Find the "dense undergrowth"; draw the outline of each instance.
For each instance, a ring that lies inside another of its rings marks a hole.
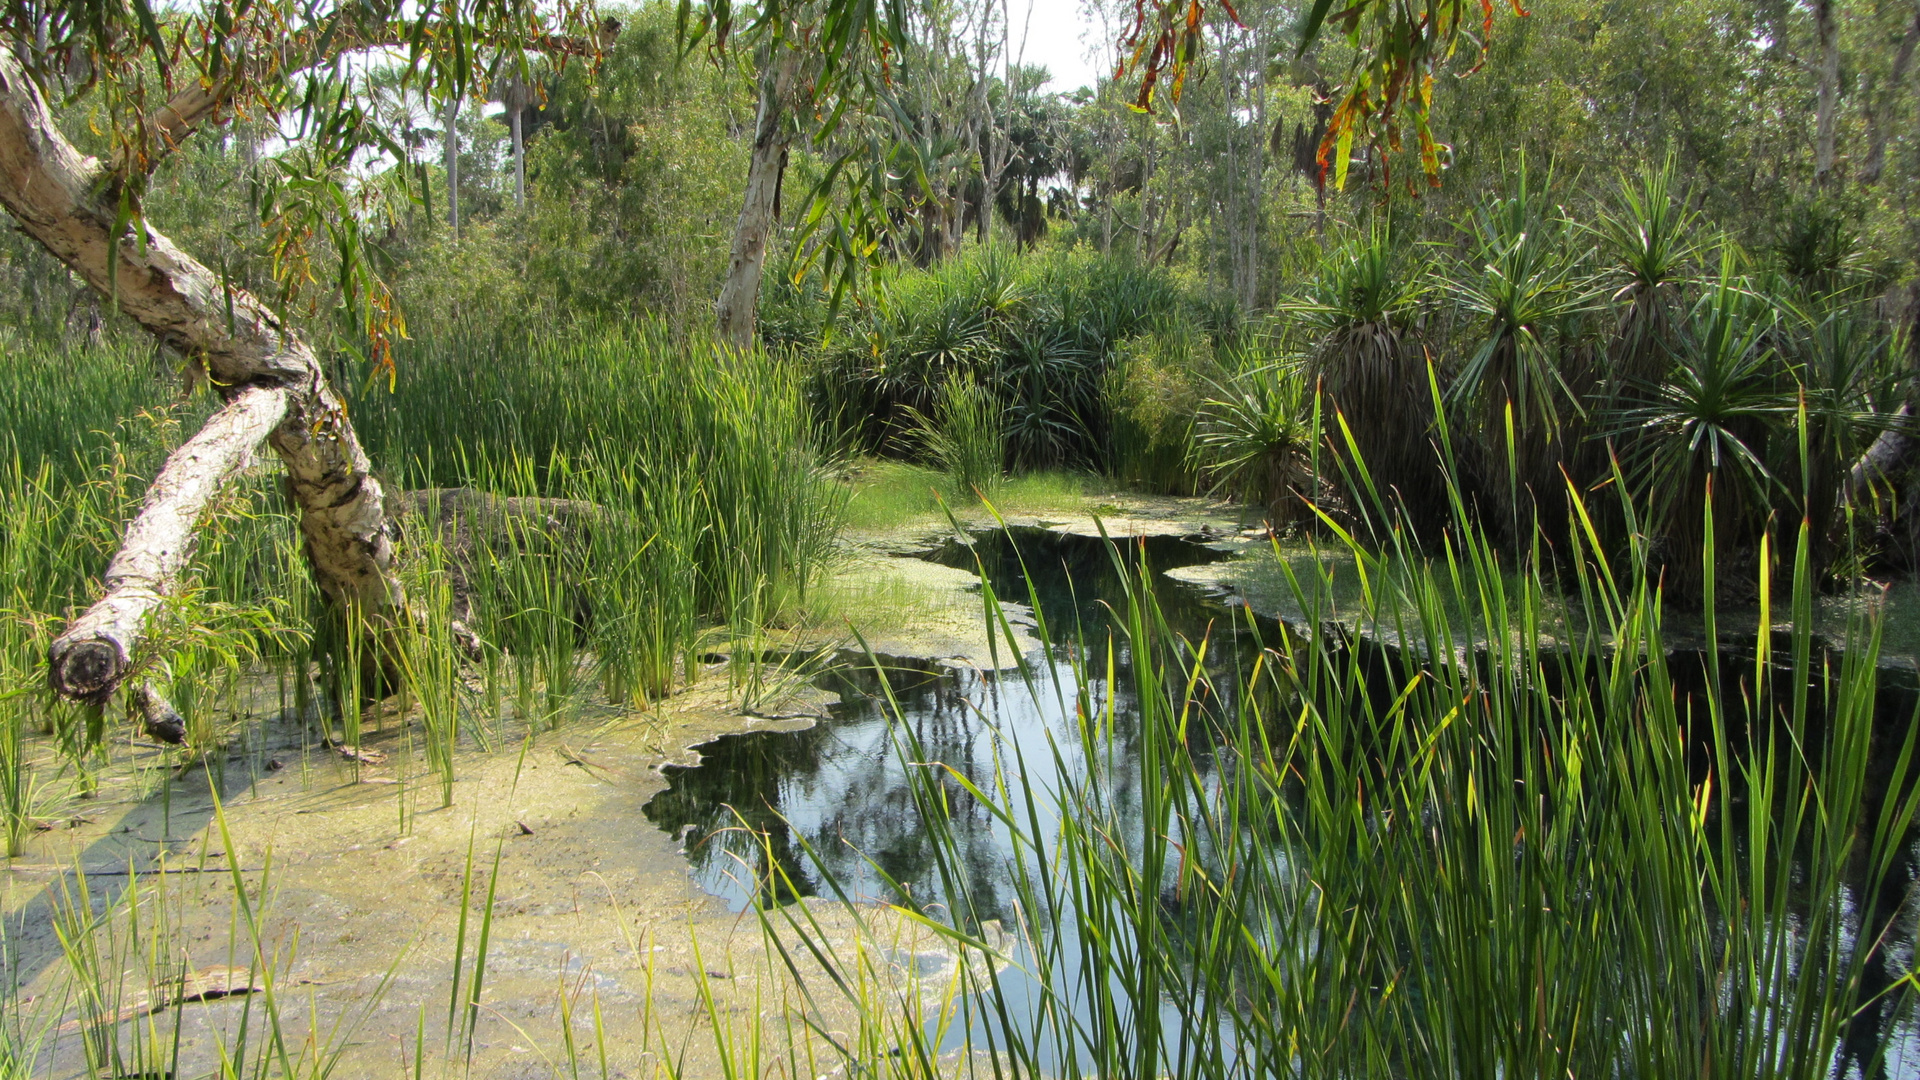
[[[142,652],[136,684],[149,681],[182,713],[191,752],[211,752],[242,683],[277,670],[283,693],[323,711],[342,739],[358,744],[363,703],[399,689],[428,706],[435,769],[451,780],[451,749],[500,734],[488,726],[556,723],[582,693],[623,705],[663,694],[698,666],[692,659],[715,641],[809,615],[809,588],[822,570],[843,513],[845,489],[831,480],[793,377],[776,361],[672,341],[655,325],[579,328],[537,340],[485,335],[417,343],[393,386],[363,385],[349,403],[401,519],[408,580],[426,632],[387,658],[385,675],[339,658],[364,654],[372,633],[327,612],[307,574],[295,519],[278,490],[275,461],[261,462],[212,512],[191,571]],[[187,394],[148,349],[47,349],[20,342],[8,361],[8,414],[24,418],[6,434],[0,492],[0,566],[6,570],[0,705],[12,745],[34,729],[55,733],[56,760],[9,759],[5,816],[12,851],[65,783],[86,789],[123,711],[57,704],[41,687],[44,648],[70,611],[86,603],[163,454],[211,407],[206,394]],[[478,635],[480,654],[461,659],[444,628],[457,621]],[[484,701],[469,700],[461,665],[477,663],[487,672]]]
[[[1318,524],[1310,505],[1336,515],[1387,492],[1426,541],[1449,527],[1448,485],[1460,489],[1474,520],[1511,551],[1525,550],[1536,525],[1561,544],[1569,527],[1560,490],[1568,477],[1583,491],[1622,481],[1630,498],[1599,513],[1603,541],[1616,557],[1644,538],[1676,601],[1699,603],[1700,507],[1711,478],[1725,564],[1751,569],[1764,531],[1801,518],[1812,522],[1815,571],[1832,569],[1845,547],[1848,470],[1879,434],[1911,422],[1902,411],[1915,353],[1908,293],[1852,241],[1815,221],[1788,224],[1770,248],[1747,250],[1694,209],[1672,162],[1599,184],[1551,186],[1522,169],[1458,220],[1451,240],[1416,242],[1381,223],[1339,234],[1270,316],[1238,320],[1170,272],[1076,252],[1014,258],[991,251],[888,277],[869,304],[832,315],[821,297],[790,292],[769,311],[770,339],[811,367],[815,410],[850,444],[869,452],[918,458],[958,476],[955,488],[989,490],[1001,472],[1080,466],[1153,491],[1234,495],[1281,526]],[[1897,529],[1850,553],[1898,567],[1912,558],[1912,542]]]
[[[1384,229],[1346,234],[1274,314],[1241,320],[1172,273],[1088,254],[978,255],[894,276],[864,304],[836,311],[802,291],[777,299],[764,352],[734,354],[652,323],[566,324],[524,336],[448,321],[403,348],[392,385],[339,364],[355,424],[404,516],[405,576],[420,617],[377,672],[360,663],[367,632],[320,603],[269,460],[215,507],[191,572],[136,660],[185,719],[185,757],[215,755],[243,691],[275,685],[283,706],[352,747],[375,725],[399,724],[411,754],[400,811],[452,799],[459,754],[567,723],[590,700],[635,706],[685,685],[709,651],[753,654],[759,630],[810,618],[841,527],[881,528],[971,499],[1089,502],[1105,489],[1231,494],[1301,542],[1337,545],[1364,572],[1358,637],[1325,619],[1329,580],[1295,579],[1303,620],[1231,674],[1204,664],[1208,643],[1174,638],[1138,589],[1114,645],[1144,711],[1122,723],[1099,692],[1107,654],[1078,655],[1079,755],[1105,769],[1006,759],[1004,784],[970,787],[916,763],[917,799],[947,892],[915,916],[973,955],[944,1001],[1006,1076],[1870,1075],[1911,1012],[1907,848],[1913,817],[1913,717],[1885,707],[1871,615],[1837,645],[1813,637],[1813,594],[1905,557],[1889,538],[1853,535],[1845,469],[1898,413],[1912,343],[1885,280],[1843,258],[1809,265],[1736,247],[1691,212],[1667,171],[1625,181],[1581,220],[1519,182],[1463,220],[1454,244],[1411,246]],[[87,600],[161,457],[211,406],[146,346],[63,347],[11,340],[0,397],[10,419],[0,465],[0,819],[16,853],[48,810],[92,789],[130,713],[53,702],[38,666],[66,614]],[[872,1076],[942,1074],[943,1028],[843,972],[864,1029],[831,1052]],[[985,934],[942,822],[988,814],[1012,841],[1022,918],[1012,946]],[[1736,602],[1791,628],[1679,661],[1665,625],[1677,607],[1715,623]],[[761,913],[769,935],[810,932],[799,906]],[[986,617],[1010,628],[989,586]],[[1213,1023],[1161,1026],[1168,1011]]]

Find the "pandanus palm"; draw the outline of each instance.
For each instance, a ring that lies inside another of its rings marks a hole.
[[[1568,460],[1567,446],[1578,442],[1585,415],[1582,388],[1589,379],[1582,323],[1599,306],[1577,227],[1556,211],[1543,205],[1522,168],[1512,195],[1488,200],[1475,214],[1471,226],[1478,269],[1466,267],[1446,286],[1456,304],[1477,326],[1477,342],[1449,392],[1478,450],[1475,467],[1486,509],[1497,512],[1497,524],[1516,538],[1531,524],[1521,516],[1530,491],[1535,510],[1559,506],[1560,469]]]
[[[1623,390],[1636,383],[1660,379],[1668,362],[1684,300],[1682,289],[1695,275],[1700,252],[1699,214],[1686,206],[1684,193],[1677,189],[1672,156],[1658,169],[1645,167],[1636,178],[1620,177],[1612,203],[1601,210],[1591,230],[1598,240],[1607,278],[1618,313],[1608,351],[1608,372],[1599,394],[1602,409],[1614,404]]]
[[[1308,517],[1308,502],[1316,496],[1312,461],[1316,429],[1311,392],[1298,362],[1274,364],[1244,371],[1215,386],[1215,395],[1200,406],[1190,452],[1194,465],[1207,477],[1216,493],[1228,493],[1267,511],[1269,524],[1279,527]]]
[[[1717,553],[1724,565],[1752,552],[1780,483],[1769,465],[1770,443],[1787,427],[1795,411],[1795,396],[1772,341],[1781,310],[1739,275],[1733,252],[1723,252],[1718,278],[1694,306],[1678,336],[1674,361],[1664,377],[1635,384],[1632,404],[1616,413],[1611,434],[1623,448],[1622,459],[1635,505],[1645,514],[1644,530],[1664,571],[1669,593],[1683,600],[1698,596],[1706,500],[1711,493]]]
[[[1686,317],[1687,289],[1700,277],[1700,215],[1685,206],[1685,194],[1678,189],[1671,155],[1660,168],[1643,167],[1636,176],[1619,176],[1611,199],[1599,209],[1593,224],[1587,227],[1598,242],[1601,281],[1615,312],[1610,336],[1605,345],[1606,368],[1595,381],[1590,401],[1595,416],[1594,433],[1573,455],[1572,478],[1584,488],[1608,479],[1613,457],[1634,451],[1623,441],[1635,437],[1618,423],[1620,410],[1635,406],[1642,387],[1659,383],[1673,362]],[[1628,531],[1626,519],[1611,500],[1598,500],[1593,506],[1608,532],[1623,541]]]
[[[1415,325],[1424,279],[1395,248],[1384,229],[1359,238],[1330,254],[1303,296],[1287,308],[1309,339],[1308,372],[1326,401],[1329,433],[1354,496],[1362,498],[1370,485],[1383,495],[1393,492],[1418,526],[1445,511],[1436,453],[1431,443],[1435,419],[1425,350]],[[1343,417],[1352,447],[1331,417]]]
[[[1795,417],[1799,438],[1787,440],[1775,457],[1774,472],[1788,479],[1802,516],[1813,526],[1815,562],[1823,568],[1834,549],[1836,517],[1850,466],[1873,441],[1896,421],[1896,413],[1886,404],[1899,401],[1898,374],[1890,360],[1891,340],[1883,324],[1855,308],[1840,308],[1822,316],[1805,317],[1800,333],[1795,334],[1788,363],[1799,384],[1799,407]]]

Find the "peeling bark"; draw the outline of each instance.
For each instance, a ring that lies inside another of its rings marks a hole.
[[[333,602],[380,621],[405,606],[395,569],[380,484],[369,475],[367,459],[311,348],[253,295],[233,288],[144,223],[114,231],[119,192],[113,174],[96,159],[81,155],[57,128],[42,93],[13,54],[0,49],[0,204],[29,236],[165,344],[202,365],[228,403],[204,429],[171,457],[109,570],[107,597],[77,619],[53,646],[49,676],[56,691],[77,699],[101,701],[127,676],[144,621],[190,555],[190,542],[174,539],[181,522],[195,521],[213,492],[242,465],[261,434],[285,462],[290,493],[299,507],[307,552],[321,590]]]
[[[525,113],[535,103],[535,94],[532,86],[516,78],[504,80],[498,95],[509,121],[511,154],[514,173],[515,206],[523,209],[525,205]]]
[[[1913,422],[1909,407],[1904,404],[1895,415],[1896,426],[1882,432],[1851,469],[1846,486],[1847,501],[1857,504],[1868,496],[1873,485],[1891,482],[1913,462],[1920,447],[1908,430]]]
[[[49,676],[53,688],[70,697],[99,702],[115,689],[130,668],[147,619],[162,603],[191,558],[199,525],[207,507],[227,481],[250,464],[253,450],[286,418],[289,401],[284,388],[248,387],[238,393],[196,434],[173,452],[148,490],[141,511],[127,527],[122,544],[105,572],[106,594],[72,622],[50,648]]]
[[[170,745],[183,745],[187,737],[186,722],[171,703],[150,683],[142,683],[131,695],[132,712],[141,720],[143,731],[151,738]]]
[[[746,191],[731,248],[728,271],[715,307],[718,335],[722,341],[742,350],[751,348],[754,340],[758,298],[790,134],[787,118],[789,100],[798,67],[798,52],[776,43],[768,71],[763,75]]]

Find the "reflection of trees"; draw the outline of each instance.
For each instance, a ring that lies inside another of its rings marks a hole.
[[[788,901],[785,888],[767,889],[775,870],[805,896],[828,892],[822,869],[847,892],[926,906],[950,898],[908,769],[920,769],[919,781],[936,785],[948,808],[938,825],[949,848],[948,865],[978,918],[1013,918],[1009,839],[992,815],[939,767],[903,764],[902,749],[911,746],[913,760],[950,767],[987,791],[994,787],[996,758],[1011,778],[1023,772],[1043,780],[1042,814],[1055,812],[1060,781],[1082,788],[1091,769],[1101,774],[1102,816],[1119,824],[1118,840],[1137,852],[1144,802],[1138,755],[1140,709],[1123,635],[1116,642],[1117,685],[1105,682],[1105,651],[1115,606],[1125,612],[1121,568],[1134,573],[1131,552],[1116,566],[1112,552],[1102,542],[1026,529],[1018,550],[1001,534],[984,537],[974,550],[950,549],[940,561],[971,566],[976,552],[996,590],[1007,599],[1035,598],[1056,640],[1058,660],[1031,692],[1020,677],[895,669],[888,680],[899,709],[893,724],[874,671],[841,672],[844,704],[831,721],[798,733],[760,733],[724,738],[704,748],[703,766],[671,772],[672,786],[645,808],[650,819],[669,830],[693,826],[686,845],[706,886],[737,900]],[[1255,647],[1211,610],[1169,581],[1157,597],[1172,629],[1192,641],[1212,632],[1211,677],[1195,695],[1195,738],[1229,721],[1238,707],[1238,671]],[[1077,710],[1079,695],[1068,658],[1086,664],[1086,709],[1099,717],[1112,695],[1112,728],[1090,762],[1083,752]],[[1170,548],[1146,551],[1150,566],[1174,565],[1173,551],[1197,548],[1167,539]],[[1175,679],[1163,692],[1184,694],[1185,679]],[[1021,565],[1035,575],[1031,595]]]
[[[645,808],[650,819],[670,830],[692,825],[686,844],[700,877],[720,892],[737,894],[765,886],[776,867],[806,896],[824,891],[823,868],[848,892],[927,904],[940,896],[932,850],[882,700],[870,698],[840,709],[832,721],[794,734],[768,732],[723,738],[703,749],[705,760],[699,768],[672,771],[670,787]],[[921,677],[895,689],[902,723],[930,760],[946,763],[972,778],[987,779],[992,771],[990,736],[968,699],[980,697],[978,676]],[[993,834],[991,816],[951,780],[942,780],[952,813],[943,823],[961,854],[977,897],[995,897],[1006,849]],[[898,883],[907,895],[886,895],[882,874]]]
[[[1025,551],[1040,609],[1055,632],[1077,627],[1083,638],[1060,646],[1031,694],[1020,677],[928,676],[897,680],[898,718],[876,705],[873,684],[832,723],[794,735],[765,734],[718,743],[706,768],[682,773],[648,813],[665,826],[691,821],[704,835],[734,823],[730,803],[767,839],[749,844],[745,832],[715,835],[696,857],[709,876],[742,857],[760,881],[775,866],[813,893],[823,884],[805,844],[849,891],[881,896],[882,876],[898,881],[913,903],[971,900],[955,918],[1011,918],[1014,899],[1008,838],[984,808],[935,772],[950,811],[941,817],[943,851],[922,819],[898,747],[913,742],[912,760],[945,763],[984,788],[993,784],[996,750],[1013,783],[1024,770],[1041,811],[1040,841],[1055,848],[1053,812],[1076,814],[1113,845],[1096,854],[1140,868],[1147,802],[1166,778],[1141,772],[1142,715],[1188,717],[1182,762],[1199,769],[1198,785],[1173,791],[1184,803],[1168,820],[1182,858],[1235,885],[1231,897],[1174,888],[1160,881],[1160,938],[1176,980],[1204,995],[1254,1009],[1275,964],[1314,962],[1322,946],[1295,933],[1320,900],[1308,875],[1344,850],[1314,831],[1307,780],[1257,756],[1265,744],[1243,714],[1257,640],[1229,623],[1212,623],[1207,676],[1188,703],[1180,663],[1162,673],[1168,708],[1141,709],[1141,686],[1124,647],[1111,685],[1105,680],[1105,640],[1112,624],[1098,600],[1120,596],[1118,574],[1065,544]],[[1848,906],[1829,943],[1804,941],[1821,899],[1810,877],[1817,853],[1796,849],[1780,923],[1766,928],[1807,964],[1834,958],[1858,980],[1845,991],[1858,1006],[1841,1030],[1835,1074],[1874,1080],[1891,1074],[1883,1049],[1914,1031],[1900,986],[1913,964],[1915,849],[1907,844],[1884,875],[1868,866],[1862,843],[1845,872]],[[1646,957],[1624,951],[1593,961],[1617,966],[1621,991],[1649,987],[1679,1012],[1748,1009],[1730,990],[1682,965],[1668,973],[1636,971]],[[1822,770],[1829,702],[1813,700],[1802,747],[1760,752],[1787,730],[1759,722],[1732,733],[1738,761],[1775,761],[1781,791]],[[1355,854],[1409,859],[1411,864],[1340,900],[1356,910],[1387,910],[1421,887],[1415,873],[1428,865],[1409,836],[1355,849]],[[1416,920],[1378,939],[1383,972],[1439,969],[1444,927]],[[1880,734],[1857,826],[1869,832],[1906,793],[1887,790],[1906,728],[1896,723]],[[1716,860],[1723,815],[1734,846],[1729,865],[1752,872],[1744,775],[1729,784],[1706,824]],[[1223,962],[1211,950],[1218,904],[1230,901],[1261,942]],[[1159,598],[1170,632],[1195,642],[1218,614],[1173,593]],[[1691,703],[1682,715],[1704,716],[1704,658],[1673,655],[1674,691]],[[1012,549],[982,545],[979,555],[1003,597],[1027,596]],[[1370,674],[1351,694],[1387,684],[1404,657],[1377,642],[1353,660]],[[1599,910],[1639,902],[1634,882],[1598,876],[1591,895],[1569,898]],[[1790,709],[1791,684],[1777,678],[1768,684],[1776,699],[1722,703],[1728,714],[1778,718]],[[1405,765],[1369,735],[1346,749],[1383,776]],[[1498,708],[1538,711],[1540,698],[1488,676],[1488,694],[1509,694]],[[1803,804],[1783,799],[1768,836],[1800,836]],[[1913,716],[1913,698],[1882,686],[1878,717]],[[1353,696],[1324,704],[1348,709],[1360,729],[1386,705]],[[1102,723],[1110,704],[1113,727],[1083,747],[1078,710]],[[1262,680],[1260,715],[1277,718],[1278,680]],[[1040,918],[1027,927],[1076,933],[1076,921]],[[1209,819],[1216,795],[1231,787],[1239,793],[1216,801],[1245,813]],[[1726,941],[1727,925],[1718,913],[1703,909],[1711,933]],[[1632,1012],[1639,1006],[1622,996],[1594,1008]],[[1091,681],[1076,689],[1067,659],[1080,662]],[[1580,685],[1554,684],[1551,701],[1584,691]],[[1073,942],[1055,942],[1068,965],[1077,953]],[[1015,787],[1010,809],[1024,813],[1025,796]],[[1506,950],[1533,946],[1517,939],[1494,944]]]

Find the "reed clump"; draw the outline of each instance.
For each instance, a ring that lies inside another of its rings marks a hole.
[[[1579,542],[1555,561],[1542,549],[1516,574],[1454,490],[1450,540],[1438,556],[1380,520],[1381,548],[1341,540],[1366,583],[1360,609],[1332,617],[1333,563],[1288,578],[1304,618],[1278,627],[1244,616],[1263,646],[1223,657],[1228,635],[1176,638],[1157,609],[1150,568],[1115,565],[1132,582],[1111,641],[1068,653],[1075,675],[1063,689],[1023,666],[1026,694],[1068,694],[1076,728],[1037,760],[999,744],[989,767],[933,762],[908,722],[895,728],[941,894],[914,902],[972,961],[961,1007],[972,1046],[993,1053],[1000,1075],[1169,1077],[1879,1075],[1910,1026],[1914,1002],[1909,899],[1920,727],[1911,697],[1882,687],[1878,616],[1858,617],[1838,642],[1815,637],[1813,535],[1805,525],[1763,552],[1785,563],[1783,596],[1760,577],[1758,633],[1736,643],[1719,635],[1711,602],[1722,585],[1711,507],[1702,519],[1706,646],[1671,639],[1658,567],[1643,547],[1613,559],[1577,489],[1567,492]],[[1012,853],[1002,874],[985,884],[960,837],[984,814]],[[1010,911],[1020,920],[1012,946],[987,931]],[[831,884],[829,860],[814,852],[810,872]],[[987,618],[1006,619],[989,583]]]
[[[374,653],[385,632],[322,602],[307,572],[297,523],[279,490],[276,461],[261,460],[210,511],[192,567],[153,626],[134,681],[164,695],[185,722],[185,754],[212,755],[260,683],[278,683],[283,703],[350,748],[385,730],[396,715],[419,719],[423,766],[450,799],[455,748],[496,745],[507,723],[547,727],[571,717],[590,688],[618,705],[656,699],[699,670],[694,658],[718,639],[748,637],[764,625],[802,616],[839,530],[844,505],[794,378],[782,361],[675,338],[655,323],[572,326],[538,338],[479,332],[411,343],[392,384],[361,384],[350,405],[406,531],[403,552],[417,619]],[[90,783],[107,737],[132,711],[119,700],[91,710],[57,703],[43,689],[44,646],[63,620],[89,600],[122,529],[166,453],[212,404],[141,350],[68,348],[22,340],[0,370],[0,395],[19,422],[0,441],[0,604],[8,629],[0,659],[0,785],[16,847],[34,804]],[[399,712],[370,706],[397,691]],[[470,515],[470,506],[527,508]]]

